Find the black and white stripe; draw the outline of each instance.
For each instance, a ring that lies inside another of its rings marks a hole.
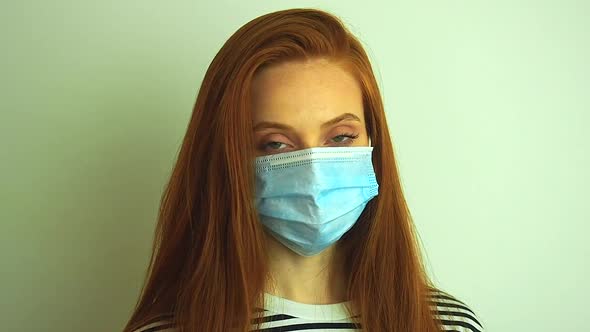
[[[137,329],[133,330],[133,332],[179,332],[172,322],[172,318],[173,318],[172,314],[164,314],[166,315],[161,315],[153,318],[149,320],[141,327]]]
[[[251,332],[285,332],[290,331],[321,332],[345,332],[362,331],[362,328],[348,319],[332,321],[312,321],[286,314],[279,314],[272,311],[259,309],[252,320],[252,324],[261,323],[260,329],[256,329],[252,328]],[[484,332],[482,325],[478,320],[477,316],[472,309],[463,302],[448,293],[438,290],[433,289],[429,294],[429,300],[432,312],[435,317],[441,324],[443,331],[467,332]],[[162,316],[153,320],[134,332],[178,332],[171,322],[171,316]]]
[[[443,331],[472,332],[483,332],[482,324],[478,321],[477,316],[472,309],[468,307],[465,303],[459,300],[453,296],[445,292],[434,289],[430,291],[429,297],[429,301],[431,305],[431,310],[436,319],[440,321]]]
[[[264,310],[260,317],[252,320],[253,326],[251,330],[253,332],[275,332],[298,331],[336,331],[341,332],[360,331],[359,326],[348,319],[344,319],[340,321],[320,321],[316,322],[285,314],[277,314],[268,310]],[[255,329],[253,325],[259,322],[261,322],[260,329]]]

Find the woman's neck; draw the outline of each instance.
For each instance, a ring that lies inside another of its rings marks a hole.
[[[287,248],[270,235],[266,234],[266,244],[269,260],[270,279],[267,284],[265,291],[273,295],[279,296],[293,301],[310,304],[331,304],[347,301],[346,294],[346,277],[341,258],[336,251],[335,245],[314,256],[309,257],[301,256]]]

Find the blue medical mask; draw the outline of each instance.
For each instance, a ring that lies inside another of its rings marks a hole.
[[[276,239],[295,252],[303,256],[312,256],[318,254],[337,241],[355,224],[368,202],[378,194],[378,185],[372,163],[372,147],[318,147],[271,155],[256,157],[256,191],[255,202],[261,222]]]

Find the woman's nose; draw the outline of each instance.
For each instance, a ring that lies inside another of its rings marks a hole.
[[[323,146],[325,142],[324,141],[321,137],[313,135],[310,135],[300,138],[299,143],[300,146],[296,147],[299,149],[305,149],[315,147],[319,147]]]

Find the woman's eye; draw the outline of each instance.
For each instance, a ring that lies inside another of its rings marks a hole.
[[[340,135],[335,137],[334,136],[333,141],[334,141],[338,143],[339,143],[346,140],[349,137],[344,135]]]
[[[270,148],[271,149],[275,149],[275,150],[279,149],[284,146],[286,146],[286,144],[279,142],[268,142],[270,143],[266,143],[265,146]]]
[[[284,151],[293,147],[288,144],[278,141],[268,141],[258,146],[261,151],[273,152]],[[359,137],[359,134],[348,133],[344,133],[333,137],[330,140],[331,143],[335,145],[349,145],[353,143],[355,139]]]
[[[332,140],[336,143],[345,143],[354,141],[354,139],[358,138],[358,133],[357,135],[351,134],[344,134],[333,137]]]

